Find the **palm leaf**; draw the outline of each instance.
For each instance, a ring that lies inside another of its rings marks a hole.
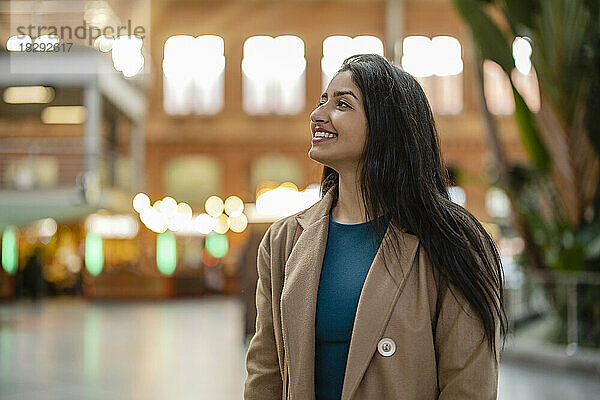
[[[515,66],[510,46],[498,27],[483,9],[477,0],[454,0],[455,6],[472,31],[472,36],[484,59],[489,59],[500,65],[510,79],[515,103],[515,116],[524,146],[532,162],[540,171],[545,172],[549,170],[550,158],[534,122],[530,111],[523,99],[516,89],[511,77],[511,72]]]

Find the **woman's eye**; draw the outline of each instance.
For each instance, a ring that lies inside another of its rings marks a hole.
[[[342,106],[349,107],[349,106],[346,102],[342,101],[338,101],[337,105],[340,106],[340,105]],[[318,107],[322,105],[327,101],[323,100],[319,100],[316,105]]]

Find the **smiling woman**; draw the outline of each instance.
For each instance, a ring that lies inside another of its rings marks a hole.
[[[321,187],[322,199],[308,209],[279,220],[269,227],[259,246],[258,265],[256,333],[249,344],[244,399],[404,399],[408,400],[459,399],[496,399],[500,334],[506,335],[508,327],[502,296],[502,265],[493,240],[472,213],[450,200],[448,172],[442,161],[437,130],[427,98],[415,78],[377,54],[359,54],[346,59],[309,117],[312,143],[308,156],[324,166]]]
[[[311,129],[313,133],[312,146],[308,154],[310,158],[322,164],[327,165],[336,170],[351,171],[355,170],[365,143],[367,122],[364,110],[362,106],[362,96],[359,89],[354,82],[350,70],[336,74],[331,81],[325,93],[323,93],[317,107],[311,114]],[[348,214],[341,219],[348,219]]]

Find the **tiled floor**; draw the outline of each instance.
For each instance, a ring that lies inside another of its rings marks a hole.
[[[149,399],[239,399],[242,387],[243,365],[242,316],[240,304],[232,299],[213,298],[199,301],[112,303],[87,303],[83,301],[53,301],[44,303],[38,309],[26,304],[0,306],[0,400],[24,399]]]
[[[246,348],[243,343],[242,305],[237,299],[214,297],[205,299],[162,302],[117,302],[89,303],[82,300],[47,300],[37,307],[27,302],[0,305],[0,400],[30,399],[59,400],[108,399],[162,399],[240,399],[245,375],[244,361]],[[500,371],[499,400],[583,400],[600,398],[600,382],[591,378],[574,375],[563,375],[503,364]]]

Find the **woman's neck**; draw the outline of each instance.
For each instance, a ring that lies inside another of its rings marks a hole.
[[[365,209],[360,194],[360,189],[358,179],[358,175],[355,173],[339,173],[338,194],[338,198],[336,202],[332,207],[331,213],[334,220],[339,223],[352,224],[367,222],[366,220]]]

